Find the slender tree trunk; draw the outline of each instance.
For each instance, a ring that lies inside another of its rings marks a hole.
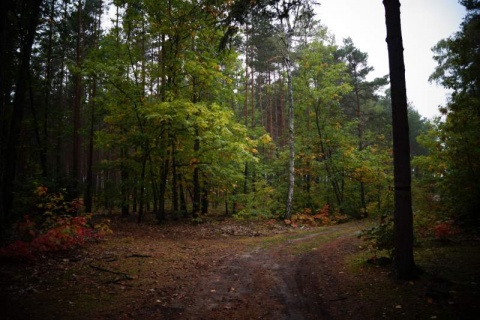
[[[94,142],[94,133],[95,111],[95,102],[97,87],[97,80],[93,79],[92,89],[91,94],[90,105],[91,109],[89,135],[88,147],[87,164],[87,169],[85,183],[85,209],[87,213],[92,212],[93,202],[93,164]]]
[[[74,78],[74,86],[73,119],[73,144],[72,167],[72,178],[73,186],[72,195],[75,197],[79,196],[80,192],[80,183],[81,179],[80,174],[80,132],[79,134],[81,123],[80,116],[80,112],[82,101],[82,77],[80,71],[82,60],[82,39],[83,35],[82,24],[82,0],[78,0],[78,14],[77,21],[78,25],[76,45],[76,65],[77,69]]]
[[[248,193],[248,177],[249,173],[248,168],[248,162],[245,162],[244,173],[244,180],[243,193],[246,194]]]
[[[180,210],[182,213],[184,218],[187,218],[188,213],[187,206],[186,198],[185,193],[185,188],[183,187],[183,183],[182,181],[183,179],[181,174],[178,174],[178,181],[179,181],[178,185],[180,205]]]
[[[225,212],[225,216],[228,216],[229,215],[228,202],[228,192],[225,192],[224,195],[224,200]]]
[[[287,92],[288,100],[288,137],[289,153],[288,188],[285,219],[290,219],[292,215],[293,207],[292,209],[295,181],[295,146],[294,123],[294,108],[293,87],[292,68],[293,68],[290,54],[293,31],[287,19],[286,27],[284,26],[285,33],[284,44],[284,51],[283,55],[284,63],[286,69],[288,93]]]
[[[121,206],[121,217],[125,217],[129,216],[129,191],[128,193],[129,187],[128,189],[129,183],[129,173],[125,165],[127,154],[126,150],[122,146],[121,150],[121,154],[122,160],[120,168],[121,180],[121,197],[122,201]]]
[[[209,191],[208,186],[205,182],[205,184],[202,188],[201,203],[201,213],[203,214],[207,214],[209,209],[209,201],[208,197]]]
[[[400,11],[400,0],[384,0],[387,35],[391,89],[392,113],[394,168],[394,199],[395,203],[394,220],[394,276],[399,279],[410,279],[416,276],[417,272],[414,261],[413,252],[413,220],[411,190],[411,179],[410,156],[409,134],[407,102],[405,76]]]
[[[247,128],[248,124],[248,83],[249,79],[248,68],[248,60],[249,56],[248,49],[248,29],[246,30],[245,57],[245,89],[244,100],[245,98],[244,105],[244,117],[245,125]]]
[[[165,195],[167,187],[167,183],[169,168],[169,161],[168,156],[164,161],[161,176],[159,188],[159,208],[158,212],[156,216],[158,223],[162,223],[166,220],[165,205]]]
[[[278,85],[280,103],[279,101],[279,107],[277,108],[278,116],[277,124],[278,130],[277,135],[279,139],[279,143],[280,143],[282,147],[285,146],[285,139],[284,135],[285,129],[285,116],[284,112],[285,108],[285,101],[284,84],[283,79],[280,79],[280,81]]]
[[[200,212],[201,207],[200,209],[201,204],[200,203],[201,199],[200,188],[200,181],[198,164],[194,164],[193,179],[193,202],[192,217],[197,218]],[[196,155],[200,149],[199,131],[198,128],[195,128],[194,152]]]
[[[146,149],[145,147],[143,151],[144,153],[142,161],[142,165],[140,181],[139,205],[139,207],[137,221],[139,223],[143,222],[144,215],[145,195],[145,185],[146,163],[148,158],[148,154]]]
[[[133,189],[132,202],[132,211],[133,213],[137,213],[138,211],[138,185],[136,181]]]
[[[252,62],[251,75],[251,124],[252,128],[255,128],[255,101],[254,97],[255,91],[254,92],[255,87],[254,82],[255,84],[255,75],[253,67],[253,63]],[[253,60],[253,56],[251,59]]]
[[[41,151],[42,175],[45,177],[49,177],[50,172],[49,167],[47,164],[47,160],[49,149],[49,111],[51,107],[52,79],[52,71],[53,49],[54,22],[55,16],[55,0],[51,0],[48,6],[50,23],[49,22],[48,41],[46,63],[45,77],[44,86],[44,99],[43,128],[43,135],[42,140]]]
[[[363,127],[361,109],[360,97],[358,83],[357,72],[355,68],[354,73],[354,89],[356,104],[356,112],[358,123],[357,129],[358,141],[358,151],[362,151],[364,147],[363,144]],[[361,180],[359,184],[360,188],[360,204],[364,215],[368,215],[366,204],[365,189],[365,183]]]
[[[320,120],[320,102],[315,107],[315,123],[320,142],[319,144],[320,148],[320,153],[321,153],[327,176],[327,177],[331,184],[339,207],[340,208],[342,207],[343,201],[342,191],[339,185],[338,180],[335,173],[335,169],[333,165],[331,165],[331,151],[326,148],[324,142],[326,139],[323,135]]]
[[[33,87],[32,82],[31,72],[29,70],[29,92],[30,102],[29,104],[32,115],[33,124],[35,136],[35,139],[38,145],[40,164],[42,171],[42,176],[45,177],[47,176],[47,165],[46,154],[44,151],[44,142],[43,142],[40,134],[41,130],[37,115],[37,112],[35,108],[36,103],[35,103]],[[47,107],[44,108],[47,109]]]
[[[272,88],[271,87],[271,75],[269,70],[268,77],[268,84],[267,97],[268,103],[267,101],[268,109],[268,130],[273,140],[275,137],[274,138],[273,126],[273,114],[272,105],[271,100],[272,102],[271,92]]]
[[[289,104],[288,113],[289,111],[288,126],[288,130],[289,134],[288,138],[289,148],[289,182],[287,198],[287,202],[285,218],[290,220],[293,208],[292,207],[294,190],[295,180],[295,163],[295,147],[294,124],[294,112],[293,89],[293,81],[291,71],[291,66],[287,66],[287,71]],[[290,61],[287,63],[290,64]]]
[[[178,178],[176,162],[176,160],[175,139],[171,139],[171,148],[172,170],[172,196],[173,208],[173,212],[177,213],[179,211],[179,207],[178,186]]]
[[[153,163],[151,155],[149,155],[149,161],[150,177],[152,193],[153,203],[153,212],[157,218],[163,214],[160,211],[160,207],[164,207],[164,204],[160,204],[161,200],[160,201],[159,195],[162,191],[161,190],[163,182],[164,181],[160,181],[160,185],[157,184],[157,181],[156,176],[153,169]],[[164,168],[161,168],[162,172],[163,172]],[[162,179],[161,177],[160,180]]]

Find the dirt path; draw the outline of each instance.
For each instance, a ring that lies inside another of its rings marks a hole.
[[[34,264],[0,263],[0,319],[41,320],[45,319],[94,320],[161,319],[200,320],[214,319],[239,320],[261,319],[269,320],[350,319],[475,319],[479,311],[478,271],[480,266],[480,250],[477,242],[425,249],[425,266],[435,274],[448,275],[449,279],[428,276],[416,281],[396,283],[389,277],[389,268],[364,264],[365,256],[359,248],[363,243],[354,234],[365,227],[365,222],[352,222],[345,224],[318,228],[292,229],[280,223],[239,223],[232,220],[196,226],[185,224],[172,224],[164,226],[144,225],[122,222],[114,226],[115,234],[107,241],[91,245],[79,251],[63,256],[46,257]]]
[[[345,250],[355,250],[355,240],[352,236],[355,226],[343,227],[333,227],[286,240],[280,243],[262,248],[257,247],[252,250],[231,255],[225,258],[219,267],[203,275],[194,290],[195,302],[178,317],[182,319],[319,319],[332,319],[327,303],[342,300],[343,289],[336,281],[337,276],[345,267],[343,261]],[[336,252],[330,252],[330,248],[335,248]],[[331,241],[332,236],[335,240]]]

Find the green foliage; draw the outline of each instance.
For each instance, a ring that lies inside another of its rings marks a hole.
[[[380,251],[386,251],[391,259],[393,255],[394,244],[393,233],[393,218],[392,214],[384,214],[381,218],[381,220],[379,224],[370,228],[365,229],[360,232],[358,236],[362,239],[367,243],[367,249],[373,253],[375,258]]]
[[[278,192],[273,186],[268,184],[265,180],[260,180],[254,184],[254,192],[250,192],[246,194],[241,194],[234,196],[236,202],[241,209],[232,216],[238,220],[249,220],[253,219],[264,220],[281,217],[283,214],[282,210],[283,204],[278,200],[284,197],[279,197]]]
[[[71,120],[74,116],[64,105],[71,100],[74,76],[81,75],[83,93],[80,118],[82,124],[79,135],[93,138],[91,175],[99,182],[91,185],[95,208],[128,214],[134,206],[139,215],[149,209],[161,218],[180,211],[186,217],[202,193],[213,203],[237,204],[236,219],[275,218],[283,215],[288,185],[287,79],[282,64],[283,44],[278,40],[285,36],[270,17],[277,15],[273,3],[266,1],[245,4],[240,1],[149,1],[126,0],[112,3],[117,7],[110,30],[100,31],[96,23],[101,11],[98,3],[84,3],[84,48],[81,66],[75,64],[75,35],[78,25],[77,6],[62,6],[63,2],[52,2],[42,19],[53,23],[42,24],[39,34],[39,55],[33,58],[32,93],[36,103],[47,105],[29,113],[24,130],[30,133],[24,141],[37,141],[38,145],[23,148],[28,163],[18,172],[57,181],[70,175],[71,157],[60,157],[72,136]],[[392,182],[389,100],[379,92],[385,82],[384,78],[366,81],[366,77],[371,70],[366,56],[348,40],[339,48],[326,28],[312,18],[311,1],[288,1],[292,6],[276,9],[291,11],[298,6],[300,15],[292,34],[291,60],[295,106],[295,187],[293,210],[299,213],[298,219],[310,219],[304,210],[314,212],[326,204],[332,212],[328,217],[333,222],[335,214],[353,217],[378,214],[390,206],[388,185]],[[58,219],[65,214],[77,216],[79,203],[75,203],[63,192],[37,197],[37,206],[29,218],[32,230],[56,226]],[[232,21],[246,22],[249,26],[227,25]],[[87,139],[83,139],[81,150],[88,150]],[[89,176],[81,166],[79,176]],[[44,171],[40,158],[48,162]]]
[[[479,36],[480,14],[478,1],[461,1],[467,7],[467,14],[461,26],[461,30],[452,36],[439,42],[433,49],[438,66],[430,78],[453,91],[449,103],[439,110],[445,115],[444,122],[437,126],[437,136],[426,145],[430,152],[437,154],[441,160],[443,172],[441,176],[436,175],[434,180],[437,188],[437,193],[440,197],[444,211],[460,222],[470,227],[479,225],[480,221],[478,210],[480,203],[480,115],[478,111],[480,107],[480,62],[478,58],[478,51],[480,47]]]
[[[47,187],[43,186],[38,186],[35,193],[37,197],[36,196],[35,206],[37,211],[35,217],[37,220],[37,224],[42,225],[48,226],[51,220],[55,220],[59,217],[65,215],[76,216],[83,205],[83,199],[74,199],[71,201],[66,201],[65,198],[64,193],[60,192],[56,193],[49,193]]]

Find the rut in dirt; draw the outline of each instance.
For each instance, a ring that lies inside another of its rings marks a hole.
[[[324,260],[325,251],[320,248],[314,248],[307,253],[297,253],[291,248],[301,245],[318,242],[318,238],[337,229],[333,228],[307,235],[293,240],[288,240],[274,248],[266,249],[257,248],[251,251],[225,257],[218,267],[203,275],[192,293],[194,303],[176,314],[178,319],[265,319],[286,320],[333,319],[327,306],[333,302],[342,300],[341,293],[335,291],[335,278],[338,271],[338,257],[333,256]],[[351,243],[350,230],[348,235],[341,234],[332,242],[351,248],[356,247]]]

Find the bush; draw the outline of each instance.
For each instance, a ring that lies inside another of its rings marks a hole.
[[[299,224],[315,226],[322,225],[329,225],[344,222],[348,220],[348,217],[345,215],[340,215],[336,212],[332,213],[328,204],[326,204],[321,208],[313,212],[308,208],[304,208],[303,212],[296,213],[292,216],[291,220],[285,220],[285,223],[289,225],[296,226]]]
[[[274,188],[270,186],[264,181],[259,181],[255,183],[255,192],[251,192],[247,194],[241,194],[234,196],[238,206],[242,209],[233,215],[234,219],[241,221],[246,220],[266,220],[279,217],[278,213],[282,211],[280,208],[282,207],[279,202]]]
[[[460,233],[459,229],[455,227],[453,221],[444,221],[440,222],[436,222],[438,223],[433,227],[433,234],[436,240],[448,240],[452,237]]]
[[[380,224],[370,228],[365,229],[360,232],[359,237],[360,238],[367,242],[367,246],[368,250],[372,251],[375,258],[379,251],[386,251],[391,259],[394,247],[393,226],[393,218],[391,214],[384,214],[381,218]]]
[[[19,260],[33,260],[41,253],[64,251],[72,249],[76,247],[84,245],[86,241],[104,238],[108,234],[112,232],[110,228],[108,220],[96,225],[91,224],[92,215],[78,215],[78,212],[82,205],[81,199],[75,199],[71,201],[65,201],[62,193],[49,194],[46,187],[41,186],[37,188],[35,192],[37,198],[35,204],[34,215],[24,215],[23,220],[16,225],[18,240],[5,247],[0,249],[0,258]]]

